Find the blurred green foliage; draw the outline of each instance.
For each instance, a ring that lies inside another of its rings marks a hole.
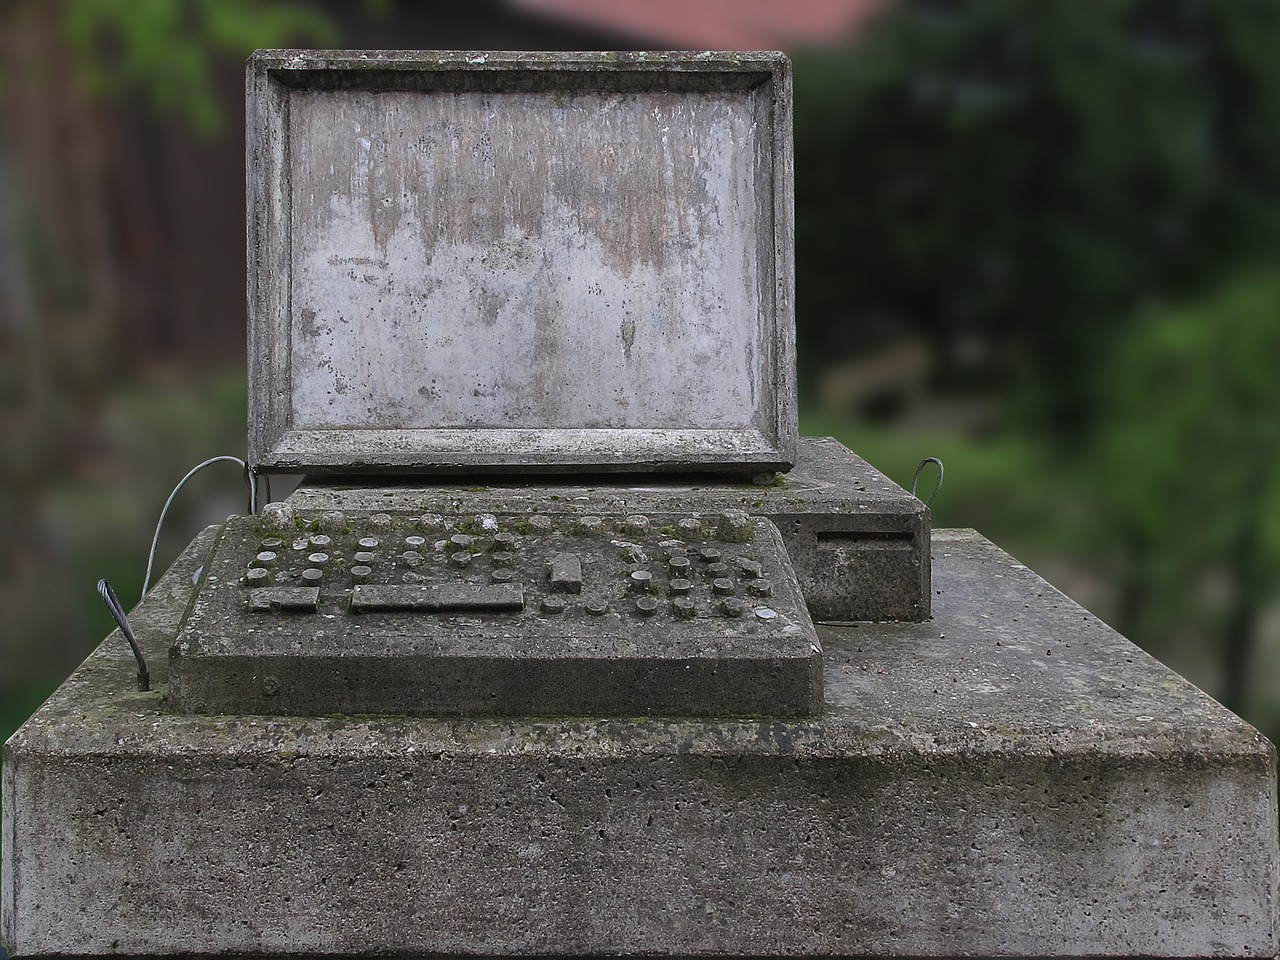
[[[1099,382],[1107,416],[1087,457],[1104,531],[1121,542],[1120,607],[1126,628],[1136,637],[1199,635],[1219,639],[1222,699],[1244,708],[1251,637],[1269,604],[1280,598],[1280,581],[1273,572],[1280,563],[1280,382],[1274,366],[1280,354],[1280,277],[1269,271],[1228,283],[1210,296],[1180,306],[1143,312],[1119,337]]]
[[[945,387],[1008,391],[1030,426],[1078,439],[1103,412],[1095,368],[1130,315],[1153,300],[1182,298],[1209,290],[1237,271],[1240,262],[1280,246],[1280,5],[1270,0],[1046,0],[899,0],[848,52],[800,57],[796,64],[798,314],[803,382],[813,384],[821,365],[912,332],[928,337],[941,361],[938,383]]]
[[[222,112],[211,81],[211,64],[215,58],[228,55],[244,57],[256,48],[282,46],[289,43],[332,47],[338,38],[333,24],[311,4],[280,0],[63,0],[62,27],[85,89],[100,96],[141,91],[158,112],[176,111],[197,129],[210,135],[222,128]]]
[[[149,547],[163,503],[187,470],[208,458],[221,455],[244,456],[248,395],[243,371],[228,371],[176,385],[173,381],[136,384],[113,397],[101,415],[110,460],[102,469],[117,474],[120,480],[90,487],[79,481],[55,486],[51,492],[51,508],[68,530],[87,533],[72,556],[77,583],[87,584],[84,615],[89,636],[101,636],[115,627],[92,587],[100,576],[107,576],[127,610],[140,598]],[[222,462],[193,477],[170,508],[158,547],[153,583],[200,529],[246,509],[247,491],[239,467]]]

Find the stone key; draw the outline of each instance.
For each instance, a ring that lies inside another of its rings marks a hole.
[[[582,575],[581,560],[578,555],[571,553],[559,553],[552,557],[549,567],[550,586],[553,591],[577,594],[581,592],[582,584]]]
[[[434,612],[518,612],[524,609],[524,596],[522,587],[514,584],[496,584],[484,586],[471,584],[408,584],[404,585],[358,585],[353,588],[350,608],[352,612],[389,611]]]
[[[319,586],[308,587],[264,587],[253,589],[249,594],[249,609],[254,612],[277,612],[281,611],[311,613],[317,612],[319,593]]]

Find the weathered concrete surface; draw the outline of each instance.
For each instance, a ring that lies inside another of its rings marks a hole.
[[[259,51],[248,64],[248,112],[251,407],[250,459],[258,466],[289,472],[625,471],[787,469],[794,461],[796,434],[790,64],[781,53],[649,54]]]
[[[294,514],[284,527],[260,517],[233,517],[224,526],[206,565],[204,584],[189,609],[170,654],[170,701],[185,712],[276,714],[540,715],[811,716],[822,710],[822,652],[777,529],[769,521],[728,510],[719,520],[639,515],[580,518],[541,514],[438,516],[324,513],[324,518]]]
[[[348,481],[311,479],[288,498],[300,511],[413,511],[465,515],[484,512],[531,514],[550,512],[611,513],[664,513],[674,501],[695,513],[713,514],[729,507],[771,519],[779,528],[812,617],[826,621],[901,620],[922,621],[930,616],[929,512],[926,505],[833,438],[800,437],[795,469],[767,486],[709,476],[648,478],[629,483],[558,477],[531,483],[528,478],[472,477],[449,483],[388,485],[384,477],[374,487]]]
[[[164,677],[151,695],[133,691],[131,657],[118,635],[109,639],[5,746],[2,936],[16,955],[193,952],[253,954],[597,953],[930,955],[1273,956],[1276,951],[1277,843],[1274,749],[1259,734],[970,531],[934,533],[935,621],[825,630],[827,710],[821,721],[300,719],[177,716],[163,707]],[[188,592],[194,549],[179,562],[135,615],[158,675]]]

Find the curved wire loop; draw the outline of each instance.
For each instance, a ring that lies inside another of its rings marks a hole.
[[[189,471],[175,487],[166,501],[158,520],[151,545],[142,591],[144,598],[149,590],[159,538],[164,520],[168,510],[179,492],[189,479],[205,468],[213,464],[226,461],[235,463],[241,467],[243,476],[248,488],[248,497],[249,513],[255,516],[257,512],[257,476],[246,462],[234,456],[218,456],[204,461]]]
[[[935,457],[926,457],[920,461],[913,476],[911,491],[912,496],[917,496],[916,492],[918,479],[922,471],[927,464],[932,463],[937,466],[939,475],[933,491],[925,502],[927,506],[931,505],[943,485],[944,473],[944,467],[942,461]]]

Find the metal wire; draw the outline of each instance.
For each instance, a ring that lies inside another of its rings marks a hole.
[[[126,615],[115,593],[106,579],[100,579],[97,584],[97,591],[128,642],[136,659],[138,666],[137,679],[140,691],[149,691],[149,672],[139,645]]]
[[[234,456],[218,456],[202,462],[187,473],[172,491],[161,512],[156,526],[151,546],[141,594],[144,598],[149,589],[161,530],[167,512],[173,501],[185,483],[201,470],[215,463],[226,461],[238,464],[249,488],[249,513],[255,516],[257,512],[257,491],[256,476],[246,462]]]
[[[242,468],[242,473],[244,481],[248,489],[248,512],[251,516],[257,514],[257,479],[252,469],[247,463],[243,463]]]
[[[928,500],[924,501],[927,506],[932,504],[942,486],[944,477],[944,467],[942,461],[935,457],[926,457],[920,461],[913,476],[911,491],[912,496],[917,496],[917,483],[921,472],[927,464],[932,463],[937,466],[939,473],[938,479],[934,489]]]

